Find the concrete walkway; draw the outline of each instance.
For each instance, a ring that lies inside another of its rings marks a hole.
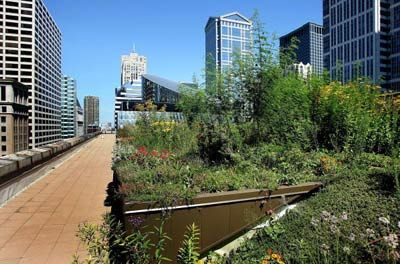
[[[86,221],[100,223],[103,215],[108,210],[103,205],[106,186],[112,179],[111,164],[112,150],[115,140],[115,135],[104,135],[104,140],[99,137],[84,145],[67,160],[41,179],[0,208],[0,264],[27,263],[33,264],[38,263],[42,264],[49,263],[71,263],[72,255],[76,252],[83,253],[83,248],[76,237],[78,224]]]

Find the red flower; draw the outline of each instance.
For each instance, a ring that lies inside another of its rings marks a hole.
[[[150,154],[150,155],[154,157],[158,157],[159,155],[158,151],[156,150],[152,150]]]
[[[168,158],[170,155],[169,151],[165,149],[166,150],[162,150],[160,157],[160,158],[164,160]]]
[[[128,194],[131,189],[131,186],[128,184],[122,184],[120,187],[120,193],[124,194]]]
[[[145,156],[149,155],[148,154],[148,152],[146,148],[147,147],[142,146],[140,147],[139,147],[137,152],[140,154],[144,155]]]

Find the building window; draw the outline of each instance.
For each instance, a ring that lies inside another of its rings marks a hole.
[[[7,107],[3,106],[2,108],[2,112],[5,113],[7,112]]]
[[[6,142],[6,136],[2,136],[1,139],[2,142]]]
[[[5,123],[6,122],[6,118],[7,117],[3,116],[1,118],[1,123]]]
[[[5,101],[6,99],[6,87],[5,86],[1,86],[1,101]]]
[[[7,148],[4,144],[2,147],[2,151],[4,152],[7,151]]]
[[[228,27],[224,26],[222,28],[222,34],[224,35],[228,35]]]
[[[6,126],[2,126],[1,128],[1,132],[6,132]]]

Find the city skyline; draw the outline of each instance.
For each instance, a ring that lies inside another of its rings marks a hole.
[[[205,53],[204,40],[204,27],[210,16],[217,16],[237,11],[247,17],[251,18],[256,8],[259,12],[261,21],[265,24],[266,30],[279,36],[286,34],[308,21],[322,24],[322,0],[305,0],[294,3],[290,0],[265,2],[261,0],[247,2],[239,0],[229,1],[200,1],[184,5],[182,0],[174,0],[167,3],[155,1],[134,4],[128,1],[119,0],[110,5],[108,1],[101,0],[96,2],[95,6],[87,1],[75,3],[64,0],[57,1],[49,0],[44,0],[57,24],[61,29],[63,36],[63,73],[75,77],[79,84],[78,98],[82,101],[85,95],[92,94],[100,97],[101,111],[101,123],[113,121],[114,117],[114,99],[112,95],[120,83],[120,59],[121,55],[130,53],[136,45],[136,52],[147,57],[148,61],[148,73],[166,77],[173,80],[186,81],[191,81],[193,74],[202,79],[204,68]],[[139,8],[144,11],[134,17],[121,15],[131,7]],[[169,40],[157,42],[157,38]],[[103,19],[109,17],[118,19]],[[94,11],[87,14],[87,10]],[[158,8],[154,9],[155,2]]]

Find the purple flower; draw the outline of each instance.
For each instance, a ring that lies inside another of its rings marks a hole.
[[[140,217],[129,217],[128,222],[129,220],[129,224],[130,222],[135,229],[141,228],[139,227],[143,224],[144,220],[143,218],[139,216]]]

